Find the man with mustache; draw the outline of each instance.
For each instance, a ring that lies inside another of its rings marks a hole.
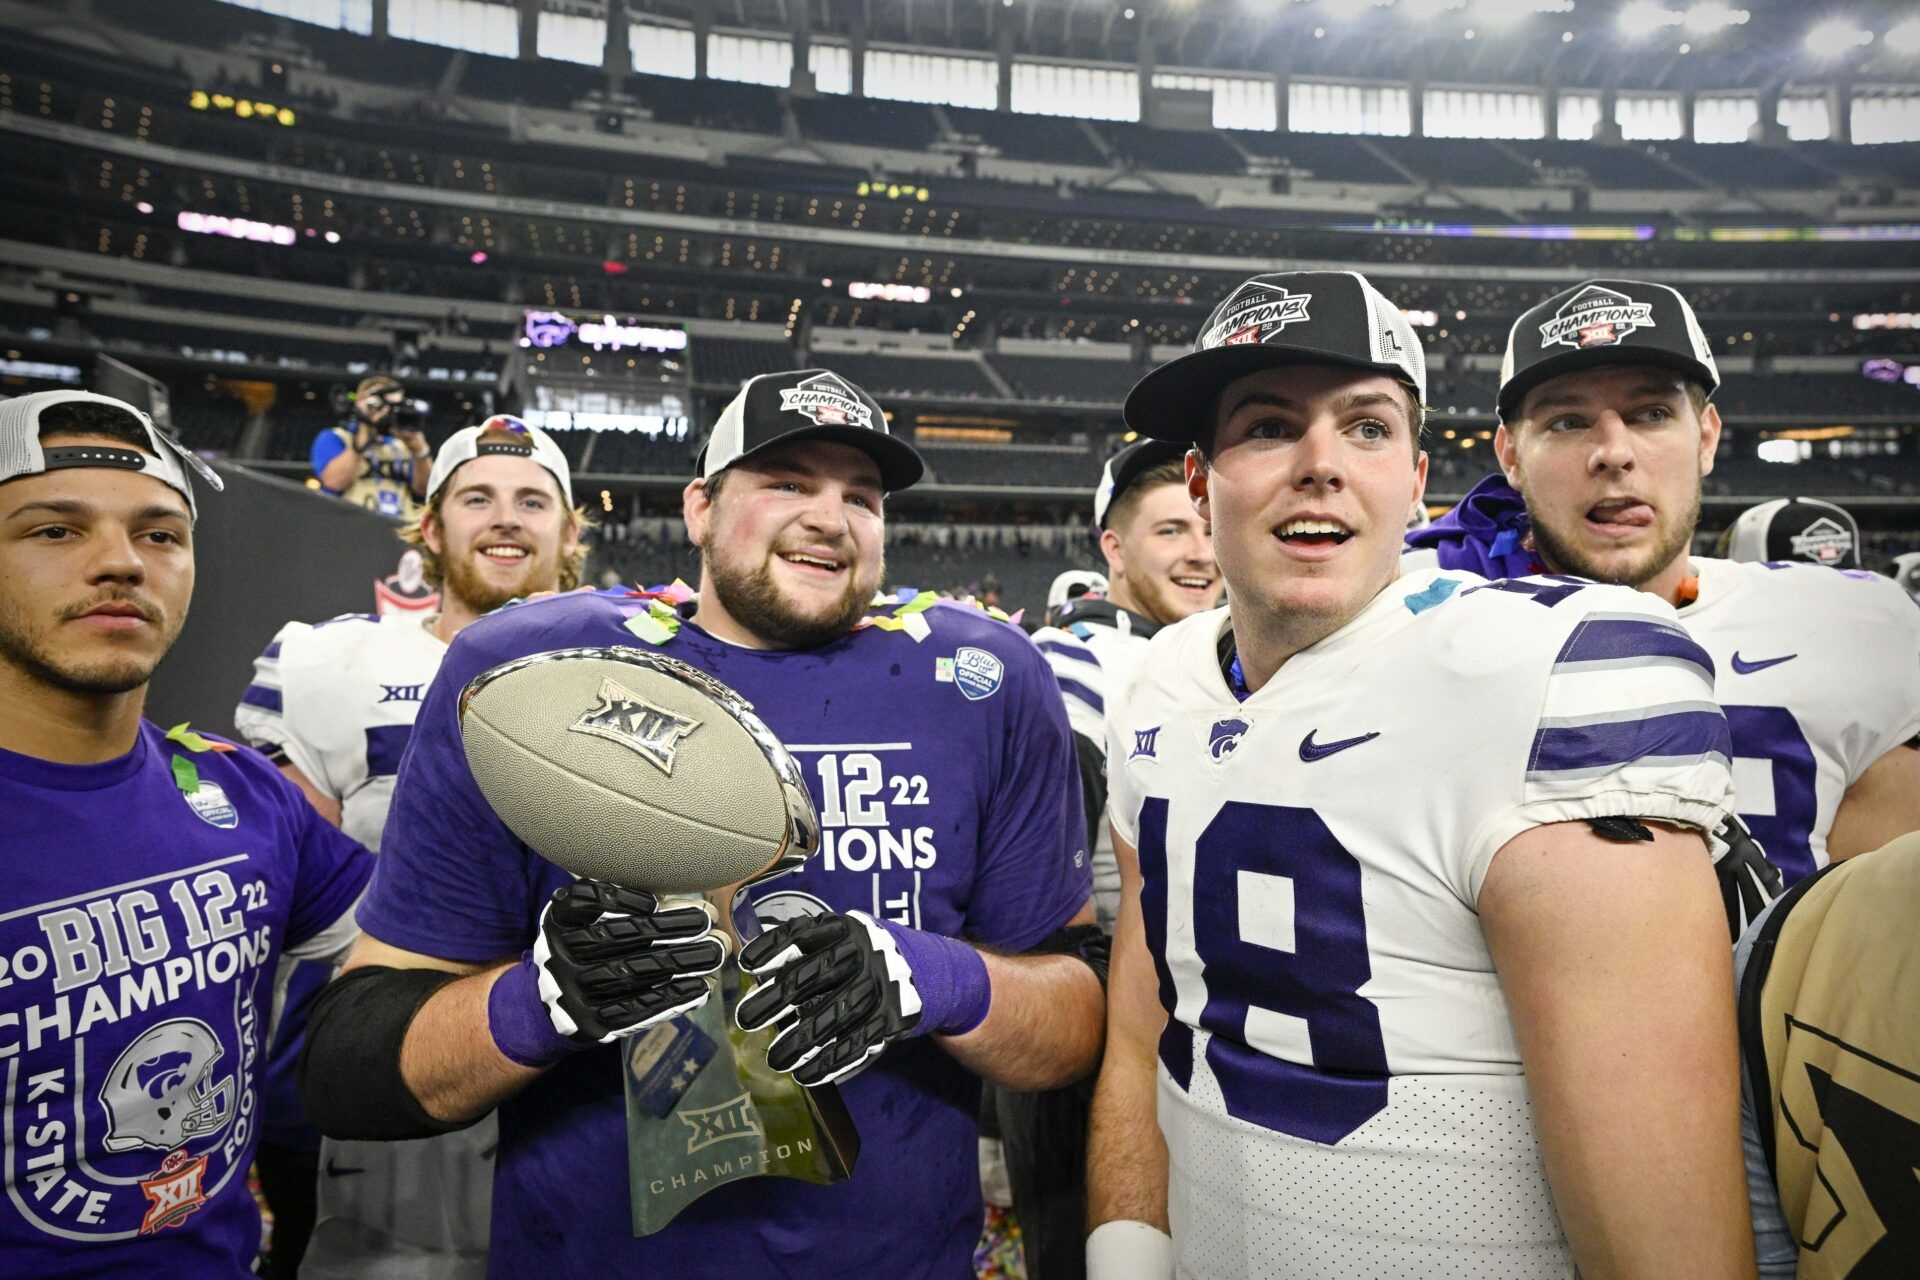
[[[1405,315],[1355,272],[1284,272],[1247,280],[1208,319],[1193,352],[1150,373],[1127,397],[1129,427],[1188,445],[1188,493],[1211,530],[1228,603],[1157,634],[1133,685],[1109,712],[1109,813],[1125,886],[1114,944],[1107,1048],[1094,1102],[1090,1147],[1088,1273],[1095,1280],[1238,1277],[1639,1277],[1751,1275],[1729,955],[1704,837],[1731,802],[1724,719],[1712,704],[1710,666],[1664,603],[1620,588],[1538,578],[1492,583],[1468,573],[1400,571],[1401,539],[1428,470],[1419,442],[1426,363]]]
[[[493,1275],[920,1277],[964,1280],[983,1220],[976,1152],[980,1079],[1029,1090],[1057,1086],[1091,1069],[1104,1025],[1099,976],[1078,953],[1091,928],[1085,832],[1065,711],[1043,657],[1018,629],[965,605],[873,598],[883,576],[883,499],[919,480],[923,466],[871,396],[836,374],[816,368],[752,378],[716,421],[682,501],[688,532],[703,557],[698,595],[684,611],[635,594],[579,593],[528,603],[481,620],[456,639],[427,697],[400,777],[357,952],[315,1010],[302,1093],[322,1131],[392,1138],[453,1129],[500,1108],[490,1267]],[[621,1062],[626,1037],[702,1003],[726,949],[700,910],[661,910],[650,896],[573,878],[519,844],[480,797],[462,751],[455,702],[470,679],[508,660],[561,647],[650,644],[734,687],[800,759],[823,825],[823,852],[799,871],[748,890],[767,930],[741,956],[763,982],[736,1009],[740,1026],[781,1028],[768,1062],[806,1085],[838,1080],[863,1144],[853,1178],[831,1187],[777,1178],[720,1184],[646,1239],[633,1238]],[[816,974],[819,988],[793,993],[790,978]]]
[[[256,661],[254,676],[234,714],[238,729],[304,791],[320,814],[377,853],[401,758],[424,694],[456,634],[510,600],[578,587],[585,556],[580,537],[586,517],[573,503],[567,458],[550,436],[508,415],[455,432],[437,452],[420,516],[400,530],[400,539],[421,552],[425,582],[441,592],[437,615],[345,615],[317,624],[288,622]],[[495,1127],[491,1117],[460,1133],[415,1143],[324,1143],[300,1113],[295,1076],[308,1010],[331,972],[315,964],[292,974],[276,1043],[259,1162],[264,1192],[276,1216],[271,1255],[275,1275],[293,1275],[306,1255],[308,1275],[484,1275]]]
[[[1511,330],[1497,402],[1501,421],[1494,444],[1504,474],[1483,481],[1453,513],[1408,537],[1410,561],[1505,575],[1545,570],[1630,586],[1675,604],[1683,624],[1715,661],[1717,693],[1732,732],[1737,814],[1788,885],[1831,861],[1874,849],[1920,825],[1920,619],[1903,593],[1877,575],[1806,564],[1741,562],[1691,555],[1703,476],[1710,471],[1721,434],[1721,418],[1709,400],[1720,382],[1709,344],[1684,296],[1658,283],[1598,280],[1562,291],[1521,315]]]
[[[351,911],[372,869],[367,852],[316,814],[297,789],[256,753],[179,727],[167,732],[142,718],[149,679],[181,632],[195,584],[193,470],[218,489],[215,475],[130,404],[83,391],[49,391],[0,402],[0,812],[5,814],[6,876],[0,890],[0,954],[8,958],[0,1014],[7,1128],[0,1144],[10,1195],[0,1214],[0,1255],[10,1276],[239,1279],[252,1275],[262,1227],[247,1177],[258,1139],[276,969],[284,960],[340,958],[355,935]]]

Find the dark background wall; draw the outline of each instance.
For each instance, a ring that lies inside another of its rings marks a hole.
[[[188,620],[174,647],[153,678],[147,706],[147,717],[165,728],[189,720],[195,727],[232,736],[232,713],[251,676],[253,660],[287,620],[318,621],[343,613],[375,611],[374,581],[393,572],[403,548],[390,521],[295,483],[223,462],[214,464],[227,485],[224,492],[198,491],[199,519],[195,529],[197,582]]]

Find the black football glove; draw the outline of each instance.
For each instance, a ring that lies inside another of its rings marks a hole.
[[[892,935],[863,912],[808,917],[783,923],[747,943],[741,951],[740,966],[761,984],[737,1006],[736,1019],[741,1029],[752,1031],[776,1024],[782,1028],[768,1049],[768,1063],[776,1070],[790,1072],[800,1084],[812,1086],[835,1082],[865,1067],[891,1042],[909,1035],[920,1019],[923,1004],[910,969]]]
[[[582,1045],[610,1042],[703,1005],[711,990],[704,976],[719,970],[729,950],[725,937],[715,931],[715,916],[705,902],[662,908],[655,895],[598,881],[581,880],[557,890],[542,912],[539,935],[533,951],[539,993],[553,1026],[562,1035]]]
[[[1764,850],[1737,816],[1730,815],[1708,838],[1732,936],[1736,943],[1752,922],[1781,891],[1783,880],[1780,870],[1767,859]]]

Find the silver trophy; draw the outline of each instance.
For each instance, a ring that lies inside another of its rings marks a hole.
[[[744,889],[798,869],[819,849],[820,827],[799,765],[743,698],[702,670],[652,651],[619,647],[556,650],[508,662],[474,678],[460,696],[460,718],[466,755],[481,792],[508,827],[534,851],[571,873],[653,893],[669,905],[703,899],[714,906],[735,955],[761,928]],[[731,959],[707,981],[714,994],[701,1008],[621,1041],[627,1115],[631,1209],[634,1234],[650,1236],[707,1191],[746,1178],[781,1175],[828,1185],[850,1177],[860,1148],[857,1133],[835,1086],[804,1087],[766,1063],[774,1028],[748,1034],[734,1025],[733,1010],[752,983]]]

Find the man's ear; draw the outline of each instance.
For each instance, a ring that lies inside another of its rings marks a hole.
[[[1205,455],[1197,448],[1193,448],[1186,454],[1185,465],[1186,484],[1190,501],[1195,511],[1211,526],[1212,520],[1210,509],[1209,486],[1210,471]]]
[[[683,489],[683,516],[691,545],[704,549],[713,503],[707,492],[704,480],[697,477]]]
[[[1715,405],[1708,404],[1700,416],[1702,429],[1700,468],[1702,476],[1711,473],[1716,459],[1717,447],[1724,425]]]
[[[1518,447],[1514,435],[1505,422],[1501,422],[1496,430],[1493,442],[1495,455],[1502,471],[1509,484],[1518,490]]]
[[[421,515],[420,525],[422,540],[430,551],[437,556],[444,554],[444,540],[440,526],[439,513],[436,509],[430,508]]]
[[[1109,580],[1117,579],[1125,575],[1125,561],[1124,544],[1119,534],[1110,527],[1100,531],[1098,545],[1108,567]]]

